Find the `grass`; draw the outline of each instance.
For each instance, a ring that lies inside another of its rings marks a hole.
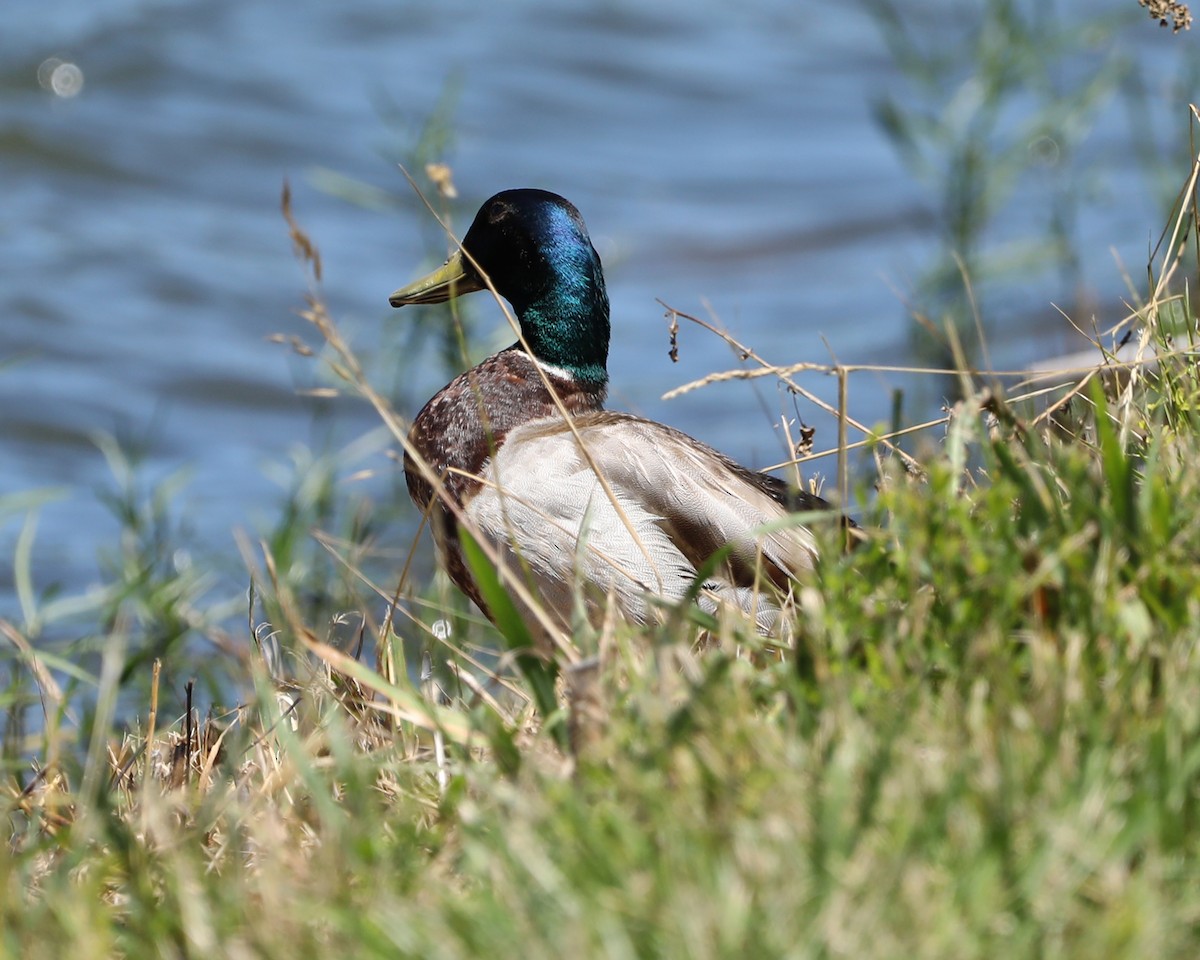
[[[1174,163],[1186,150],[1163,92],[1174,84],[1185,91],[1196,88],[1194,59],[1173,60],[1178,38],[1147,36],[1146,14],[1179,32],[1190,28],[1191,16],[1186,4],[1149,0],[1097,6],[1082,18],[1056,4],[988,0],[969,9],[881,0],[864,0],[862,7],[872,20],[896,70],[896,83],[882,88],[871,103],[877,125],[922,191],[937,248],[907,295],[915,322],[911,327],[913,351],[930,362],[953,366],[942,330],[953,324],[971,356],[987,346],[971,334],[982,315],[995,339],[1014,324],[1025,325],[1052,297],[1058,304],[1077,298],[1083,313],[1091,293],[1087,266],[1097,253],[1086,234],[1089,209],[1106,196],[1128,200],[1142,190],[1165,210],[1177,188]],[[1161,56],[1144,60],[1130,55],[1132,42],[1158,41]],[[1110,143],[1126,145],[1136,164],[1114,166]],[[1117,130],[1112,118],[1118,104],[1128,117],[1128,131]]]
[[[169,491],[141,491],[113,449],[124,533],[108,586],[91,598],[37,597],[28,578],[29,534],[15,561],[25,619],[0,626],[12,656],[0,790],[11,837],[0,848],[0,953],[13,956],[522,957],[1192,957],[1200,946],[1200,390],[1195,354],[1196,169],[1192,170],[1143,296],[1115,336],[1139,345],[1138,361],[1078,375],[1049,394],[960,366],[962,397],[915,465],[872,435],[873,490],[859,490],[865,541],[844,555],[830,529],[820,570],[796,593],[794,649],[768,649],[743,625],[729,621],[704,645],[686,617],[640,631],[618,623],[571,638],[584,656],[566,657],[556,692],[436,577],[423,583],[404,555],[385,557],[389,580],[374,583],[370,511],[360,501],[339,507],[335,465],[307,464],[279,527],[243,551],[255,586],[240,636],[205,600],[212,583],[193,568],[175,569]],[[305,312],[327,340],[326,362],[342,387],[367,397],[391,431],[402,429],[313,292]],[[79,661],[48,652],[47,630],[91,617]],[[205,669],[224,674],[173,703],[201,639]],[[193,708],[196,701],[231,695],[232,707]]]

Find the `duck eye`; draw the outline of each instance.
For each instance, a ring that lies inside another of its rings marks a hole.
[[[513,211],[512,205],[504,201],[496,201],[491,206],[488,212],[488,222],[492,224],[498,223],[510,216]]]

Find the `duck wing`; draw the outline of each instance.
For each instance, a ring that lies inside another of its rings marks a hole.
[[[811,530],[797,523],[763,534],[758,529],[785,518],[794,510],[830,509],[821,498],[792,490],[779,478],[747,469],[704,443],[663,424],[624,414],[600,412],[576,419],[579,435],[615,491],[637,499],[696,570],[727,545],[731,548],[725,564],[729,581],[738,586],[753,586],[765,570],[780,587],[812,567],[818,550]]]
[[[465,507],[468,518],[505,558],[533,580],[545,604],[567,622],[581,583],[593,593],[614,594],[625,615],[639,621],[648,619],[647,593],[677,601],[684,596],[704,563],[728,544],[730,551],[713,577],[734,590],[757,587],[766,578],[782,588],[813,565],[817,551],[812,531],[795,522],[763,533],[759,528],[788,516],[789,508],[828,508],[819,497],[792,494],[781,480],[746,469],[710,447],[670,427],[625,414],[595,411],[566,421],[555,416],[516,427],[479,475],[482,483]]]

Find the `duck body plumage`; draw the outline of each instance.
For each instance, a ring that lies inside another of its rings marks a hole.
[[[775,607],[763,597],[786,591],[816,560],[813,532],[801,524],[777,524],[791,512],[829,509],[820,497],[790,489],[778,478],[747,469],[679,430],[642,418],[605,410],[609,316],[601,266],[578,212],[565,199],[543,191],[518,190],[499,193],[483,205],[457,254],[440,270],[392,295],[392,305],[434,302],[486,287],[485,275],[515,310],[524,341],[499,352],[453,380],[426,404],[412,423],[404,464],[409,493],[418,507],[429,512],[438,548],[452,581],[491,616],[462,555],[457,528],[464,521],[491,546],[502,564],[524,581],[551,621],[567,629],[580,603],[596,617],[611,599],[627,619],[645,622],[667,603],[687,596],[701,568],[722,548],[730,548],[700,589],[699,605],[711,610],[730,602],[754,614],[761,629],[769,631]],[[534,635],[546,641],[545,620],[520,601],[517,606]],[[418,456],[439,481],[440,494],[417,462]]]
[[[410,450],[405,452],[404,469],[409,494],[417,508],[428,512],[439,552],[453,582],[486,613],[491,615],[472,578],[459,547],[456,511],[447,508],[454,505],[464,511],[489,484],[484,472],[497,452],[504,450],[513,431],[534,422],[563,419],[538,371],[536,361],[517,344],[489,357],[445,386],[419,411],[409,431]],[[603,410],[606,389],[560,377],[551,379],[561,404],[572,416]],[[441,481],[443,495],[451,504],[441,502],[413,457],[414,450]],[[480,530],[491,541],[497,540],[492,532]]]

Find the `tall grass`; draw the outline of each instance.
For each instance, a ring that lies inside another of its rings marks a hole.
[[[945,248],[927,278],[925,313],[951,358],[960,397],[918,459],[853,421],[851,389],[839,401],[838,492],[850,499],[849,457],[869,450],[857,549],[844,553],[836,531],[822,529],[824,562],[794,597],[794,646],[781,652],[740,622],[581,626],[555,665],[523,657],[396,537],[382,506],[347,483],[404,433],[379,376],[426,337],[445,361],[460,366],[469,337],[452,308],[424,317],[407,340],[366,363],[348,345],[322,303],[316,248],[291,224],[313,281],[305,309],[321,344],[293,344],[320,362],[319,390],[356,393],[379,411],[380,431],[321,459],[301,450],[281,472],[287,500],[276,525],[242,541],[244,597],[213,588],[218,576],[189,553],[175,477],[149,488],[118,444],[101,441],[115,479],[105,498],[120,527],[98,588],[76,597],[34,587],[35,521],[27,519],[11,559],[20,617],[1,621],[0,794],[9,834],[0,846],[0,956],[461,957],[1196,956],[1200,942],[1200,379],[1196,371],[1197,169],[1191,169],[1130,314],[1096,346],[1102,365],[1046,382],[973,369],[961,335],[976,306],[960,297],[1009,269],[1049,264],[1074,285],[1083,138],[1092,110],[1128,82],[1125,62],[1093,51],[1104,22],[1076,32],[1048,7],[995,0],[959,43],[929,55],[893,2],[869,0],[918,101],[880,101],[878,117],[915,173],[928,181]],[[1044,218],[1021,243],[998,250],[990,231],[994,215],[1043,158],[1025,146],[1045,134],[1058,150]],[[416,170],[445,156],[456,89],[451,83],[404,158]],[[324,171],[318,184],[355,202],[390,205],[396,200]],[[745,357],[801,395],[794,371],[738,346]],[[46,493],[0,500],[0,516],[34,513]],[[453,209],[453,184],[433,166],[443,215]],[[1184,4],[1142,4],[1180,25]],[[1071,57],[1096,64],[1092,71],[1058,73]],[[862,368],[828,369],[849,385]]]
[[[1080,375],[1035,401],[961,368],[964,396],[918,470],[907,469],[876,439],[880,469],[862,517],[865,541],[846,555],[831,541],[815,578],[798,590],[794,650],[765,650],[745,626],[730,622],[701,649],[687,619],[641,631],[616,623],[586,640],[598,655],[571,670],[548,705],[485,626],[437,583],[372,583],[349,539],[322,540],[356,605],[354,622],[319,623],[283,564],[305,524],[246,547],[256,589],[245,629],[260,651],[233,663],[245,675],[239,705],[183,717],[165,705],[160,670],[137,661],[126,640],[148,598],[115,610],[99,648],[91,723],[78,720],[24,624],[0,624],[22,657],[13,667],[45,706],[44,724],[11,754],[4,801],[11,837],[0,849],[0,950],[14,956],[382,956],[993,957],[1194,956],[1200,944],[1200,385],[1196,361],[1196,169],[1192,170],[1141,302],[1122,329],[1140,349],[1134,361]],[[336,373],[390,416],[313,292],[306,313],[330,340]],[[124,731],[111,720],[127,670],[144,676],[142,718]],[[131,540],[132,569],[171,579]],[[178,616],[164,620],[164,644],[179,630]],[[555,737],[559,710],[573,737]]]
[[[923,192],[935,246],[908,295],[915,349],[930,362],[953,363],[944,327],[952,324],[972,358],[985,349],[984,336],[1012,327],[1029,330],[1028,314],[1043,312],[1047,299],[1101,309],[1085,268],[1099,253],[1086,234],[1089,211],[1116,197],[1131,206],[1140,195],[1160,210],[1168,208],[1178,184],[1171,171],[1187,151],[1173,113],[1185,103],[1171,92],[1195,90],[1198,64],[1169,32],[1149,33],[1145,12],[1177,31],[1190,28],[1191,16],[1185,4],[1150,2],[1099,5],[1082,18],[1053,3],[993,0],[965,9],[881,0],[862,0],[897,71],[897,83],[880,91],[872,106],[877,123]],[[1155,43],[1159,57],[1135,58],[1129,52],[1134,43]],[[1116,104],[1123,105],[1129,127],[1122,130]],[[990,327],[974,336],[981,317]]]

